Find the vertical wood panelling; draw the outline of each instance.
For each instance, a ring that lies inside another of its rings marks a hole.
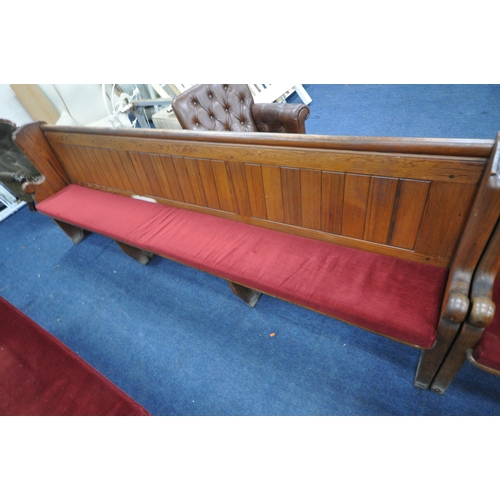
[[[418,232],[424,211],[429,190],[430,182],[426,181],[400,180],[396,197],[396,201],[393,214],[393,219],[390,234],[388,240],[388,245],[409,249],[414,249]]]
[[[94,178],[90,167],[89,167],[87,158],[82,156],[80,147],[70,146],[68,149],[73,158],[75,163],[90,183],[95,183],[96,179]]]
[[[245,164],[245,170],[252,216],[258,218],[265,219],[267,218],[267,214],[263,181],[262,172],[262,167],[259,165]]]
[[[78,154],[80,158],[80,165],[85,165],[89,172],[97,183],[104,186],[108,184],[105,176],[101,169],[96,164],[95,158],[92,153],[90,148],[82,147],[78,147]]]
[[[100,177],[101,181],[101,185],[106,186],[112,186],[113,182],[108,173],[100,161],[99,154],[98,150],[86,148],[86,153],[88,158],[93,172]]]
[[[367,206],[367,210],[363,240],[370,241],[383,244],[387,243],[397,189],[398,183],[397,179],[373,176],[370,182],[370,187]]]
[[[105,150],[95,148],[92,152],[94,157],[94,161],[96,162],[96,168],[99,168],[102,173],[103,173],[107,183],[106,186],[120,186],[116,182],[111,171],[111,167],[107,158],[104,154]]]
[[[172,159],[170,156],[164,155],[160,155],[159,159],[162,166],[162,170],[166,177],[167,177],[173,200],[181,202],[185,202],[184,198]]]
[[[220,209],[220,205],[218,196],[213,172],[212,168],[211,161],[206,159],[198,159],[197,162],[201,180],[206,198],[207,206],[216,209]]]
[[[148,161],[146,155],[134,152],[130,152],[129,156],[132,163],[139,179],[140,183],[142,187],[142,193],[150,197],[153,193],[153,189],[151,185],[150,181],[146,173],[145,167]]]
[[[193,158],[185,158],[185,163],[188,175],[195,199],[196,204],[200,206],[207,206],[206,198],[200,174],[198,166],[197,160]]]
[[[283,222],[284,220],[283,205],[283,199],[281,183],[281,172],[279,167],[267,166],[262,166],[262,172],[266,206],[267,216],[270,221]]]
[[[163,198],[172,200],[175,199],[172,193],[169,181],[159,155],[150,155],[151,167],[157,180],[160,194],[159,196]]]
[[[140,165],[144,172],[143,177],[147,178],[148,188],[147,193],[154,196],[161,197],[163,196],[163,191],[160,186],[160,183],[156,177],[153,166],[151,156],[141,153],[136,154],[131,158],[135,158],[136,165]],[[145,182],[142,182],[143,186],[144,186]]]
[[[343,207],[344,191],[345,174],[341,173],[321,171],[322,181],[322,190],[321,194],[322,198],[321,209],[321,230],[328,233],[341,234],[342,230]]]
[[[54,150],[60,162],[64,167],[65,170],[72,181],[89,182],[90,179],[88,174],[85,170],[80,167],[79,163],[76,158],[71,146],[57,145]]]
[[[102,138],[100,134],[83,132],[75,135],[68,129],[62,129],[52,147],[61,163],[61,174],[81,184],[111,192],[155,196],[159,202],[235,220],[245,219],[250,224],[403,258],[445,266],[452,256],[471,207],[483,161],[464,154],[468,146],[460,146],[462,158],[452,156],[453,144],[437,150],[436,154],[420,154],[428,146],[418,146],[410,153],[392,151],[390,143],[380,142],[368,146],[375,151],[357,151],[357,142],[353,144],[354,151],[336,150],[332,144],[307,142],[307,149],[291,140],[281,147],[279,142],[260,139],[258,143],[240,143],[238,139],[220,140],[212,145],[210,139],[192,143],[174,135],[165,139],[149,134],[146,139],[107,132]],[[40,199],[46,194],[41,187]],[[360,149],[368,149],[361,142]]]
[[[177,177],[182,193],[185,203],[196,204],[196,200],[191,184],[188,172],[186,166],[184,158],[180,157],[172,157],[172,160]]]
[[[370,182],[370,176],[349,174],[345,174],[345,179],[342,227],[342,235],[359,239],[363,239],[366,212]]]
[[[232,199],[231,192],[227,170],[226,165],[224,161],[211,160],[212,169],[217,189],[218,196],[221,209],[222,210],[230,212],[234,212],[235,210]]]
[[[247,189],[245,169],[244,164],[237,162],[228,162],[227,167],[231,181],[232,190],[234,197],[234,205],[237,213],[245,217],[252,217],[251,209],[248,191]]]
[[[76,164],[89,183],[96,182],[93,176],[92,171],[86,159],[82,155],[80,150],[81,148],[71,146],[69,150],[74,159],[75,164]]]
[[[143,195],[143,189],[138,176],[130,159],[127,153],[122,151],[118,151],[112,155],[114,158],[116,164],[117,160],[121,165],[122,169],[129,181],[131,187],[131,191],[136,194]]]
[[[303,169],[300,171],[301,179],[301,197],[302,219],[302,226],[308,228],[316,230],[321,230],[321,204],[322,198],[321,171],[316,171]]]
[[[109,157],[114,166],[114,168],[121,180],[121,182],[125,190],[131,192],[133,191],[132,185],[121,161],[117,151],[112,150],[108,150]]]
[[[476,191],[476,186],[467,184],[457,184],[442,182],[432,182],[425,212],[415,246],[415,252],[446,258],[451,258],[455,249],[461,230],[464,226],[466,217],[470,210],[474,195]]]
[[[300,169],[281,167],[281,174],[283,197],[283,202],[284,222],[287,224],[301,226],[302,224],[301,196]]]
[[[88,163],[89,167],[94,174],[94,176],[97,176],[102,186],[110,186],[109,181],[105,172],[96,157],[94,150],[90,148],[82,148],[82,153],[86,156]]]
[[[117,169],[112,158],[109,150],[101,149],[100,153],[107,170],[109,171],[114,183],[114,185],[121,189],[126,190],[125,185],[123,181],[123,177]]]

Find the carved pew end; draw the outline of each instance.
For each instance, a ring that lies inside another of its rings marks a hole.
[[[249,307],[254,308],[261,297],[262,293],[258,291],[238,284],[230,281],[228,281],[230,287],[234,294],[243,300]]]

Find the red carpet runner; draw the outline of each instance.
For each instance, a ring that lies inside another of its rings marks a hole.
[[[90,416],[131,416],[150,415],[147,411],[58,340],[9,303],[0,297],[0,416],[67,416],[71,415]]]

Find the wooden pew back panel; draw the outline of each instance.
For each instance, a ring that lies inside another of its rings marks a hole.
[[[216,141],[208,143],[206,135],[197,140],[182,133],[150,133],[147,137],[135,135],[133,131],[99,131],[43,127],[48,141],[70,182],[127,195],[150,197],[161,203],[199,211],[260,226],[393,256],[448,267],[468,216],[487,160],[488,146],[482,140],[459,148],[451,140],[447,147],[438,147],[424,140],[410,142],[401,152],[382,143],[378,150],[364,150],[352,138],[336,144],[327,140],[283,139],[272,134],[260,134],[258,144],[249,137],[234,138],[224,134],[213,134]]]

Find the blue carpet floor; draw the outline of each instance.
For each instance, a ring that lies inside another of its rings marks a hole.
[[[76,247],[50,219],[24,208],[0,223],[0,295],[48,330],[155,415],[500,415],[500,380],[466,364],[443,397],[414,387],[413,378],[420,351],[265,295],[252,310],[233,295],[225,281],[158,257],[145,267],[123,254],[115,243],[94,233]],[[312,85],[305,86],[312,98],[311,115],[307,123],[308,133],[344,135],[380,135],[443,137],[492,138],[500,128],[500,86]]]
[[[493,139],[500,128],[500,85],[347,85],[304,85],[313,100],[310,105],[311,113],[306,123],[307,134],[378,136],[465,138],[478,138]],[[297,95],[293,94],[287,101],[291,102],[301,102]]]

